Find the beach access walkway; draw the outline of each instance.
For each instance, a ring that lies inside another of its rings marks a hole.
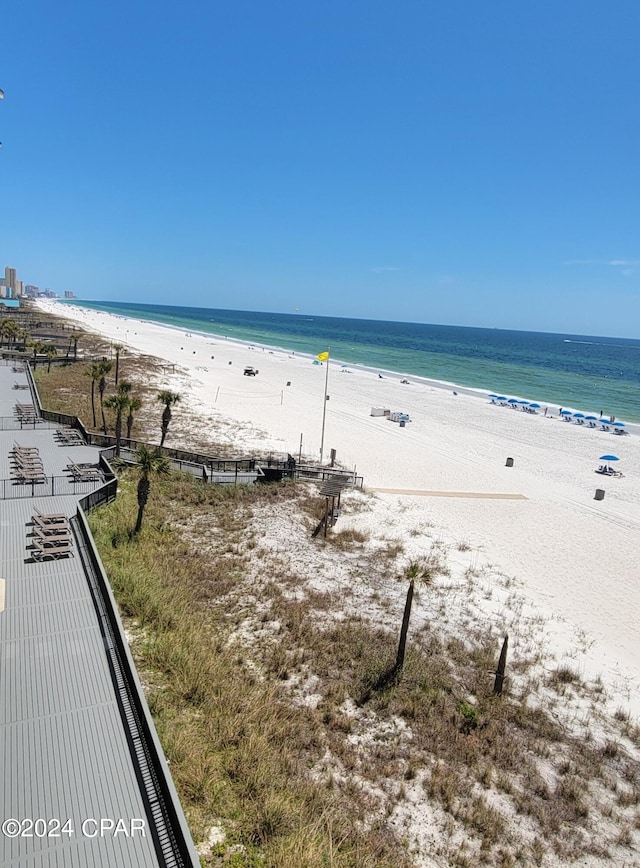
[[[115,498],[116,480],[101,452],[60,426],[43,420],[28,367],[0,360],[0,661],[0,824],[0,866],[44,868],[85,868],[93,866],[194,868],[200,864],[144,697],[109,586],[85,518],[85,510]]]
[[[457,491],[420,490],[388,488],[382,488],[376,487],[368,490],[379,493],[413,496],[432,497],[437,497],[491,499],[516,500],[528,500],[524,495],[516,493],[467,492]]]

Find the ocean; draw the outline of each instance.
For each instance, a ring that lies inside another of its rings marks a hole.
[[[226,337],[255,344],[315,355],[330,348],[331,358],[350,365],[360,365],[408,376],[419,376],[498,394],[595,413],[613,414],[618,419],[640,423],[640,340],[383,321],[345,318],[130,303],[79,301],[65,303],[163,324],[184,330]]]

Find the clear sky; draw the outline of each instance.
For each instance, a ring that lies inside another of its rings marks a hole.
[[[640,49],[640,4],[635,0],[539,0],[532,2],[457,0],[306,0],[184,0],[180,2],[20,0],[3,9],[0,120],[0,266],[12,265],[24,281],[87,298],[321,314],[465,325],[640,337]]]

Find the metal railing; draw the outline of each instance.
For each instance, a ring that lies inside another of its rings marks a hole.
[[[159,864],[171,868],[197,868],[200,864],[173,781],[167,771],[167,762],[157,735],[118,615],[116,603],[82,508],[79,508],[73,521],[79,552],[96,611],[123,727],[128,735],[129,754],[136,772],[154,846]]]
[[[98,484],[94,481],[76,481],[71,477],[62,475],[45,477],[43,482],[24,482],[16,478],[0,479],[0,500],[9,500],[38,497],[57,496],[81,496],[91,494],[103,487],[114,483],[117,487],[117,481],[111,471],[110,477],[105,479],[104,483]]]
[[[295,471],[296,478],[314,481],[325,482],[336,477],[347,477],[347,486],[362,489],[364,484],[363,477],[344,469],[327,467],[309,464],[297,464]]]
[[[44,430],[54,428],[55,425],[48,423],[37,417],[29,421],[22,421],[13,416],[0,417],[0,431],[37,430]]]

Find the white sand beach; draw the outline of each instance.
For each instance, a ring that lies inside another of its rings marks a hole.
[[[638,566],[640,550],[640,438],[637,426],[627,425],[628,437],[561,421],[556,405],[535,415],[491,404],[486,395],[410,377],[410,384],[401,383],[401,376],[373,372],[332,361],[329,370],[324,457],[335,448],[338,462],[363,477],[366,489],[376,491],[376,509],[349,519],[375,534],[403,539],[407,557],[419,556],[424,542],[420,527],[449,547],[460,569],[489,570],[506,578],[501,593],[485,593],[487,620],[499,609],[516,647],[522,618],[544,625],[545,640],[556,664],[566,660],[586,678],[602,677],[613,709],[619,707],[640,716],[640,586]],[[78,307],[39,301],[40,308],[78,321],[83,327],[177,366],[174,374],[167,370],[167,387],[178,387],[184,398],[173,415],[198,414],[211,421],[240,456],[256,450],[299,453],[301,437],[303,455],[319,457],[326,368],[296,354],[244,344],[220,337],[200,335]],[[404,427],[371,413],[372,406],[407,412],[412,420]],[[615,453],[621,477],[598,476],[599,456]],[[245,364],[260,370],[255,378],[242,375]],[[604,500],[594,500],[596,488],[605,490]],[[518,618],[511,612],[517,594]]]

